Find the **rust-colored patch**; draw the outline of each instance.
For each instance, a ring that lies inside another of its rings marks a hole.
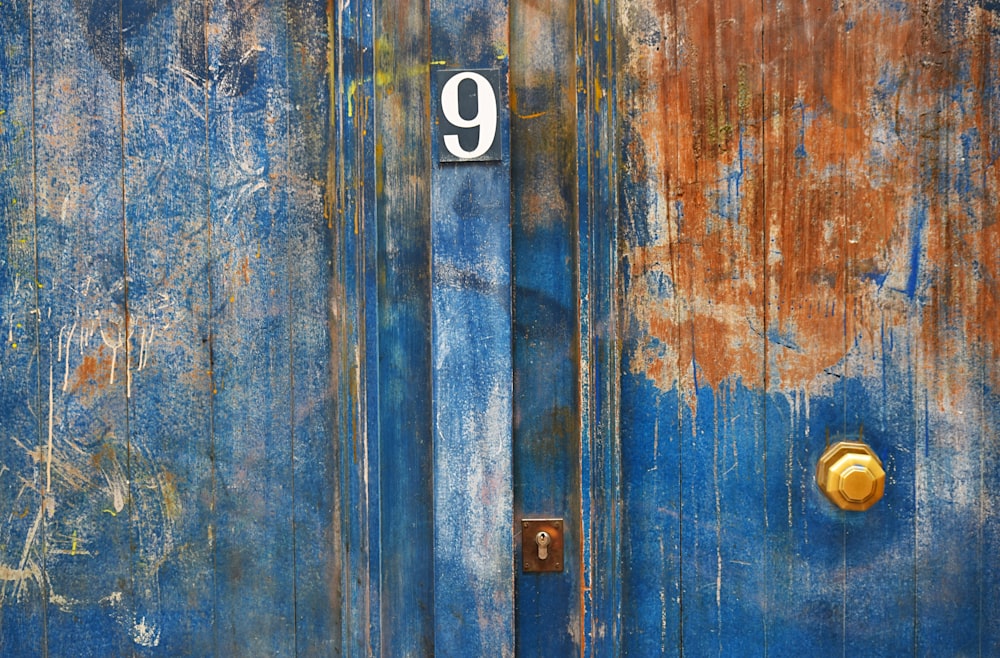
[[[177,479],[175,475],[168,471],[163,471],[160,475],[159,479],[162,496],[163,510],[165,517],[172,521],[176,521],[180,516],[182,511],[181,502],[177,488]]]
[[[74,374],[70,391],[77,393],[92,393],[96,390],[107,387],[110,381],[111,361],[111,352],[102,345],[95,352],[84,355],[74,370]]]
[[[626,118],[624,164],[629,182],[624,195],[628,272],[626,304],[635,342],[630,363],[666,389],[741,379],[786,391],[808,385],[830,368],[850,377],[865,361],[850,354],[879,354],[885,323],[911,333],[928,371],[943,367],[959,387],[981,360],[997,358],[1000,326],[993,313],[997,299],[996,171],[991,143],[997,127],[995,73],[989,72],[997,44],[996,15],[976,7],[910,9],[887,4],[790,3],[757,5],[732,0],[710,3],[678,2],[669,10],[653,10],[641,2],[625,3],[621,16],[622,115]]]

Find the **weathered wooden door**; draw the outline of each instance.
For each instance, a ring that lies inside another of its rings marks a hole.
[[[992,2],[641,0],[383,1],[5,0],[0,8],[0,655],[442,655],[996,655],[1000,650],[998,551],[998,247],[996,154],[1000,148],[1000,15]],[[841,512],[819,493],[813,469],[828,441],[861,434],[886,465],[885,497],[867,512]],[[524,573],[521,520],[561,519],[565,555],[553,573]],[[445,88],[476,103],[449,111]],[[470,122],[474,141],[445,141]]]
[[[998,487],[998,266],[997,181],[1000,19],[992,2],[626,2],[616,4],[620,262],[620,487],[622,516],[620,650],[627,655],[995,655],[999,650],[996,502]],[[828,442],[861,433],[887,470],[884,499],[865,512],[842,512],[823,497],[815,482],[816,463]]]
[[[335,571],[334,464],[329,405],[330,342],[326,318],[330,285],[331,226],[342,203],[324,192],[328,175],[327,8],[312,3],[17,1],[0,6],[0,300],[4,338],[0,367],[0,653],[6,656],[245,655],[326,654],[338,645],[330,589]]]

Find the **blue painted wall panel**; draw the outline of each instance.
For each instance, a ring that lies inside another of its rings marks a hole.
[[[513,459],[515,546],[521,546],[519,518],[563,518],[563,569],[560,573],[528,574],[516,569],[516,644],[519,655],[568,655],[579,652],[586,643],[582,613],[582,531],[579,369],[579,349],[576,169],[577,142],[575,109],[577,81],[575,56],[576,22],[575,8],[557,2],[536,4],[516,3],[511,4],[511,33],[518,36],[511,42],[511,163],[513,302],[513,351],[514,391],[513,416]]]
[[[126,129],[124,135],[125,244],[127,252],[130,384],[128,394],[131,498],[135,511],[131,540],[134,547],[130,568],[135,585],[134,622],[149,630],[133,645],[140,655],[189,651],[212,655],[213,555],[209,529],[214,521],[208,501],[212,500],[212,471],[209,250],[209,158],[206,140],[206,89],[169,65],[179,60],[184,44],[203,34],[186,26],[204,16],[192,16],[190,7],[176,6],[153,17],[132,36],[140,47],[127,52],[134,73],[121,88]]]
[[[428,7],[422,3],[385,2],[377,5],[376,105],[375,110],[378,234],[380,470],[381,478],[381,644],[383,655],[428,655],[434,652],[434,618],[433,503],[433,457],[431,364],[430,199],[431,139],[428,50]]]
[[[47,609],[45,632],[54,651],[71,633],[78,638],[81,656],[120,653],[132,646],[132,632],[146,633],[132,614],[135,591],[131,568],[130,534],[135,519],[130,486],[132,468],[126,407],[130,366],[125,345],[127,332],[123,233],[124,219],[121,88],[115,80],[107,76],[89,52],[72,4],[33,6],[35,79],[36,190],[40,335],[38,354],[44,435],[40,436],[39,529],[37,550],[45,581],[43,595]]]
[[[5,513],[0,531],[0,563],[8,571],[0,586],[0,645],[21,655],[40,654],[45,646],[43,552],[39,550],[41,525],[39,490],[43,470],[37,457],[42,435],[41,396],[37,353],[39,326],[36,278],[33,111],[31,101],[33,83],[30,8],[23,4],[6,8],[0,15],[5,45],[0,51],[0,236],[0,319],[4,350],[0,351],[0,407],[3,419],[0,437],[4,444],[0,481],[0,504]]]
[[[434,559],[435,652],[444,655],[493,653],[505,656],[514,654],[514,628],[511,445],[512,372],[511,333],[510,122],[507,93],[508,57],[508,8],[506,3],[453,3],[441,1],[430,4],[431,99],[433,109],[441,91],[435,71],[449,69],[496,69],[500,83],[497,123],[501,160],[493,162],[440,163],[438,139],[432,138],[431,204],[431,348],[434,461]]]

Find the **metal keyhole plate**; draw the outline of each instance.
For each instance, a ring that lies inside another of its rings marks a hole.
[[[564,544],[563,540],[564,524],[562,519],[523,519],[521,523],[522,564],[524,572],[528,573],[547,572],[561,572],[563,568]]]
[[[538,549],[538,560],[546,560],[548,557],[548,547],[551,542],[551,535],[545,531],[541,531],[536,535],[535,539]]]

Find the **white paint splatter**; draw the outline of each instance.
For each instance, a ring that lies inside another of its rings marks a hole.
[[[146,617],[142,617],[139,621],[134,624],[132,631],[133,640],[137,645],[148,647],[158,647],[160,639],[160,630],[154,623],[147,623]]]
[[[62,389],[64,393],[68,391],[68,383],[70,364],[70,351],[74,332],[75,332],[78,324],[74,322],[68,335],[65,347],[65,367],[63,387]]]
[[[54,396],[53,365],[50,360],[49,394],[48,433],[48,437],[46,461],[46,484],[44,493],[45,499],[45,507],[48,508],[50,518],[53,516],[55,507],[54,497],[52,497],[51,480],[51,467],[53,450],[54,434]]]

